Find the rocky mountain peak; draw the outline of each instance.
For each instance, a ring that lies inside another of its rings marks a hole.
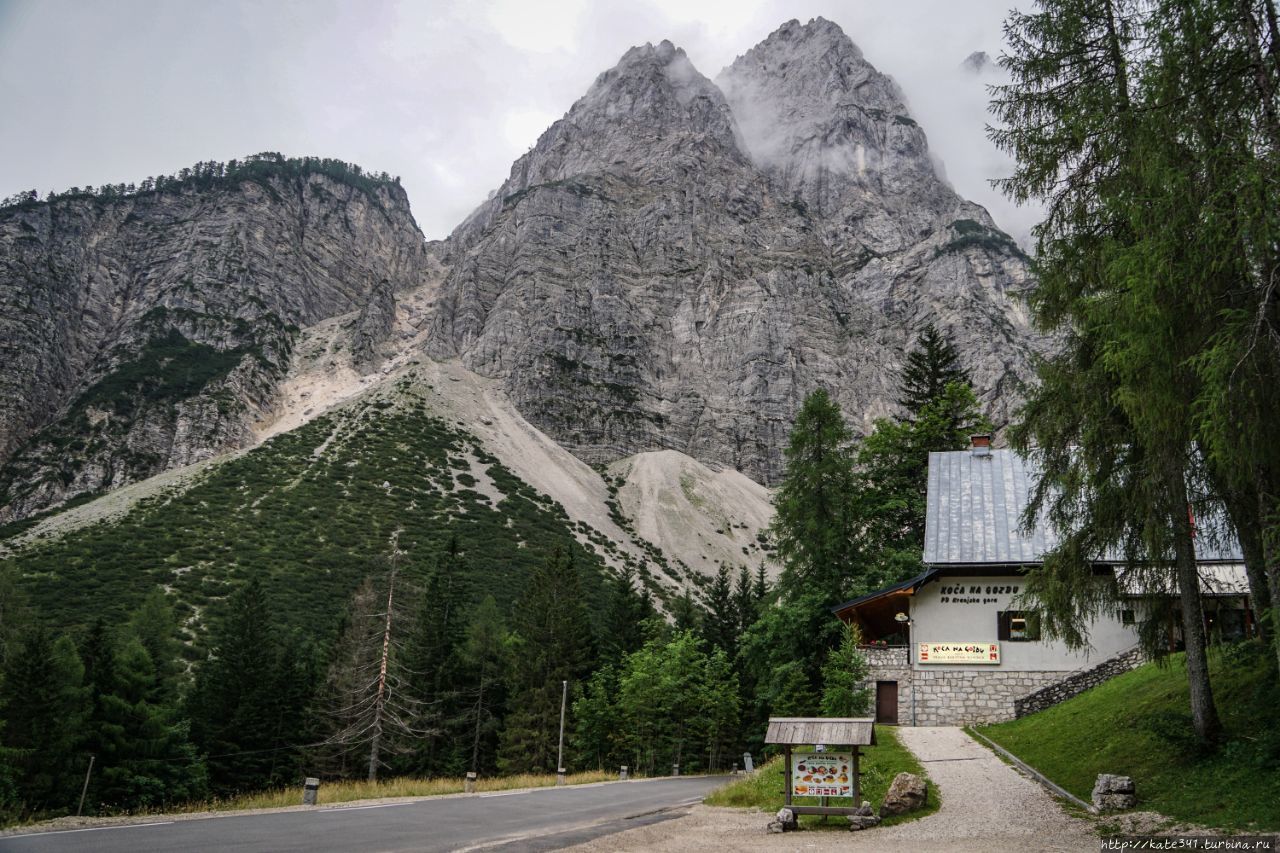
[[[626,175],[631,179],[664,180],[676,173],[687,173],[701,163],[726,160],[745,165],[747,161],[738,144],[731,110],[719,88],[693,66],[684,50],[664,39],[657,46],[648,43],[629,49],[614,67],[599,75],[588,90],[563,117],[542,134],[534,148],[514,163],[509,177],[499,190],[451,235],[451,252],[468,247],[489,226],[507,203],[536,188],[571,179]]]
[[[846,223],[855,223],[856,239],[872,252],[902,249],[941,225],[955,206],[956,197],[934,172],[924,132],[913,119],[897,84],[870,64],[844,32],[833,22],[816,19],[804,25],[791,20],[722,71],[716,79],[736,118],[744,145],[757,166],[770,175],[783,195],[801,200],[807,209],[828,222],[827,237],[830,242],[848,242]]]
[[[995,71],[997,67],[989,55],[983,51],[975,51],[968,56],[960,65],[960,69],[975,75],[982,75]]]
[[[759,51],[762,55],[777,51],[780,45],[799,46],[811,54],[828,50],[840,57],[848,57],[859,61],[863,59],[862,52],[837,24],[822,17],[815,17],[805,24],[801,24],[796,18],[783,24],[762,42],[751,50],[748,54]]]

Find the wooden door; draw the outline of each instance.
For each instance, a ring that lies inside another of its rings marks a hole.
[[[875,719],[877,723],[892,725],[898,725],[898,683],[894,681],[877,681],[876,686],[876,715]]]

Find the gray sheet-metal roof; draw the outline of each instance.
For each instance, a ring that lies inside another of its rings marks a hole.
[[[771,744],[803,745],[820,744],[839,746],[875,745],[874,718],[769,718],[765,742]]]
[[[1036,564],[1057,542],[1057,537],[1043,518],[1029,532],[1021,529],[1021,518],[1040,473],[1035,463],[1008,449],[993,449],[981,456],[969,450],[930,453],[929,461],[924,560],[928,566],[989,564],[996,565]],[[1238,562],[1242,559],[1238,545],[1228,536],[1197,538],[1197,555],[1202,562]],[[1118,554],[1102,555],[1099,562],[1122,562]],[[1207,530],[1209,519],[1200,522]],[[1209,539],[1225,540],[1218,545]]]

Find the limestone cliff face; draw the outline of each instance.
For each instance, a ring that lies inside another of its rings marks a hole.
[[[982,208],[960,198],[935,172],[925,136],[893,81],[873,68],[837,25],[789,22],[710,81],[670,42],[632,48],[513,166],[508,180],[443,242],[424,244],[399,184],[300,160],[257,165],[250,177],[170,181],[163,190],[113,197],[81,195],[0,209],[0,524],[78,496],[105,490],[251,442],[253,422],[303,422],[317,402],[280,421],[277,410],[315,391],[286,377],[299,328],[329,323],[323,354],[334,386],[352,378],[363,388],[422,354],[453,360],[497,382],[523,417],[585,461],[609,462],[641,452],[673,448],[704,463],[733,467],[766,485],[778,479],[795,411],[817,386],[831,390],[860,433],[893,410],[900,364],[923,324],[932,322],[953,339],[994,422],[1005,423],[1038,346],[1019,297],[1032,284],[1025,257]]]
[[[21,517],[77,495],[109,489],[250,441],[249,423],[270,407],[297,328],[354,309],[366,309],[358,345],[370,350],[388,327],[377,311],[395,289],[416,285],[425,256],[424,243],[398,184],[350,181],[320,173],[291,173],[240,180],[192,181],[167,190],[111,199],[82,196],[0,210],[0,512],[0,521]]]
[[[832,389],[860,431],[893,409],[898,367],[921,325],[932,321],[954,339],[995,421],[1005,421],[1035,344],[1018,296],[1030,283],[1025,258],[982,209],[959,198],[933,171],[925,137],[890,79],[878,73],[834,23],[819,20],[788,23],[725,70],[713,85],[671,43],[633,48],[514,165],[509,180],[450,237],[451,268],[433,319],[432,355],[459,356],[472,370],[500,378],[525,417],[589,461],[606,462],[637,451],[671,447],[705,461],[731,465],[766,483],[777,479],[793,415],[806,394],[820,386]]]

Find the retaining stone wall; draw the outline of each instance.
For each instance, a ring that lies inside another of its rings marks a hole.
[[[874,700],[875,681],[897,681],[899,689],[898,719],[901,725],[912,725],[912,689],[916,690],[915,724],[921,726],[986,724],[1014,719],[1064,700],[1137,666],[1142,660],[1141,651],[1134,649],[1104,661],[1092,668],[1072,673],[1057,671],[1037,671],[925,669],[912,671],[907,647],[861,648],[870,666],[868,682]]]
[[[1019,718],[1044,709],[1073,697],[1108,680],[1135,668],[1144,662],[1145,657],[1140,648],[1136,647],[1108,659],[1089,669],[1078,671],[1059,681],[1016,700],[1015,705],[1015,718]]]

